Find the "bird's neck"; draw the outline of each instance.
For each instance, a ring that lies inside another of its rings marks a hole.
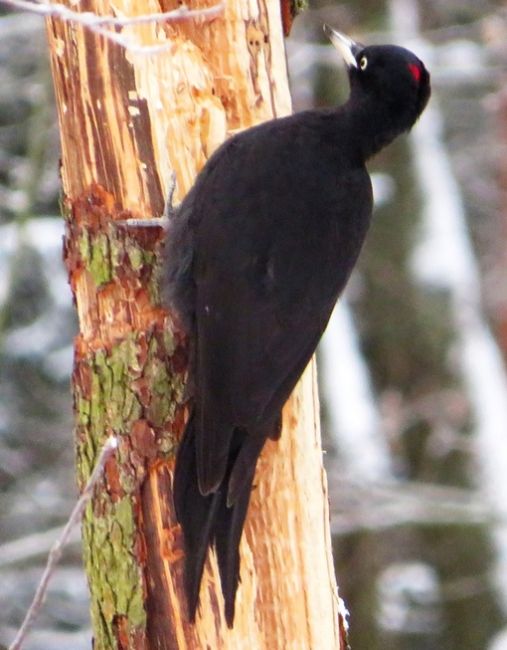
[[[367,160],[377,153],[391,142],[399,135],[409,128],[403,119],[387,106],[374,105],[366,98],[359,101],[350,99],[343,108],[348,122],[348,131],[351,135],[353,140],[352,144],[357,149],[360,156],[363,160]]]

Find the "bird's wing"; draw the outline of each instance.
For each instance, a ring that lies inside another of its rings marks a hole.
[[[193,206],[196,223],[193,274],[196,289],[195,300],[196,355],[194,368],[197,465],[200,489],[204,495],[216,490],[222,482],[228,466],[231,439],[236,426],[245,429],[252,435],[266,437],[271,434],[283,405],[312,354],[325,327],[337,297],[343,288],[359,252],[369,220],[371,203],[369,179],[365,170],[360,168],[341,173],[331,167],[328,160],[305,165],[305,152],[290,138],[278,150],[280,174],[273,174],[273,159],[266,166],[264,156],[273,156],[268,143],[257,137],[252,143],[235,142],[234,165],[244,165],[244,173],[228,169],[227,149],[214,163],[196,189]],[[347,197],[359,194],[367,197],[351,213]],[[334,189],[329,196],[316,198],[320,182]],[[290,157],[299,157],[300,168],[290,164]]]

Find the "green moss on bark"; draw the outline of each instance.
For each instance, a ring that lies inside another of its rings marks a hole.
[[[149,274],[144,274],[145,287],[148,291],[153,304],[159,304],[160,300],[158,285],[157,258],[154,251],[145,249],[137,240],[129,236],[128,229],[111,224],[107,233],[102,231],[97,232],[90,228],[82,227],[77,236],[76,246],[81,263],[88,270],[98,290],[99,288],[127,272],[137,275],[148,269]]]
[[[125,616],[128,621],[129,636],[136,634],[146,626],[146,612],[144,606],[144,593],[142,573],[135,550],[136,544],[136,524],[131,498],[127,496],[114,503],[106,499],[101,499],[101,516],[95,516],[90,505],[83,522],[84,558],[86,570],[92,590],[91,611],[93,627],[95,634],[94,647],[103,649],[116,647],[114,623],[117,616]]]
[[[97,288],[112,280],[113,276],[113,270],[111,260],[109,238],[105,233],[98,233],[93,235],[88,231],[83,229],[79,237],[77,244],[80,255],[84,264],[90,273]]]
[[[113,221],[119,217],[114,198],[99,186],[92,186],[89,191],[68,204],[67,234],[64,255],[76,299],[86,301],[80,307],[88,310],[77,346],[73,385],[76,421],[77,471],[81,488],[87,483],[107,436],[114,435],[118,441],[118,451],[108,461],[91,502],[86,509],[83,520],[84,562],[89,581],[95,650],[146,648],[146,625],[145,542],[140,514],[143,481],[153,464],[174,451],[173,431],[181,426],[182,416],[175,419],[183,394],[185,356],[173,334],[165,329],[164,315],[161,309],[158,283],[157,252],[161,234],[157,231],[135,232]]]
[[[183,395],[183,378],[171,371],[165,343],[175,344],[163,333],[150,333],[148,343],[144,333],[128,336],[108,350],[96,350],[92,357],[82,361],[81,376],[88,380],[74,383],[77,423],[77,461],[80,480],[83,486],[91,473],[104,440],[113,432],[119,439],[116,468],[97,494],[93,502],[86,510],[83,522],[84,562],[90,585],[95,648],[116,648],[115,627],[118,617],[124,617],[122,631],[127,627],[129,638],[138,638],[145,633],[146,619],[142,556],[138,537],[135,506],[139,501],[139,492],[149,459],[173,450],[174,442],[169,434],[154,435],[172,420]],[[140,422],[152,434],[140,448],[129,438],[133,427]]]

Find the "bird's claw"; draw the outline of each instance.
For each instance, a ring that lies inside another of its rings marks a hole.
[[[176,175],[174,171],[172,171],[169,180],[167,197],[165,202],[163,215],[168,221],[172,219],[176,212],[176,208],[173,203],[174,194],[176,186]]]
[[[155,227],[160,228],[166,230],[169,224],[169,219],[165,214],[161,217],[147,218],[134,218],[114,221],[115,225],[130,228],[151,228]]]
[[[168,185],[168,194],[164,206],[164,210],[161,217],[149,218],[135,218],[115,221],[116,225],[132,228],[148,228],[157,227],[167,230],[169,224],[175,215],[177,210],[173,203],[174,194],[176,186],[176,174],[172,170]]]

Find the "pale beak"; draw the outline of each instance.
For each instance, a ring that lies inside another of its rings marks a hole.
[[[339,51],[348,67],[358,67],[356,56],[363,48],[362,44],[357,43],[345,35],[324,23],[323,28],[324,32],[335,48]]]

